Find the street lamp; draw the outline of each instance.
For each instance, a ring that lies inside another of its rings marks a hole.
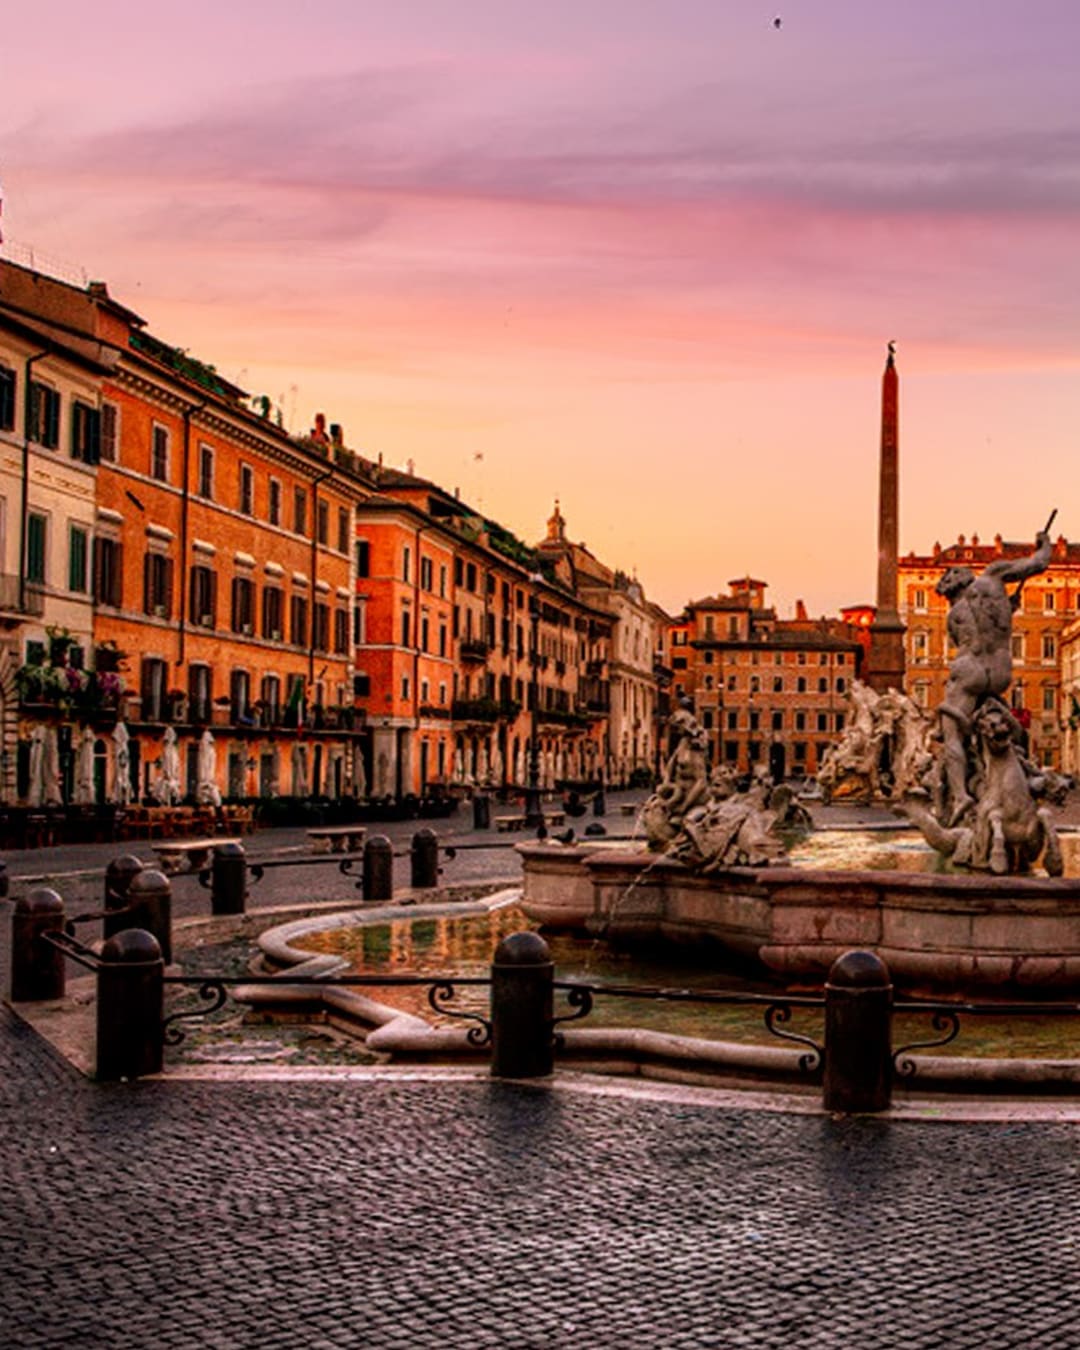
[[[543,579],[538,573],[529,577],[534,586],[529,599],[529,609],[531,624],[531,725],[525,799],[525,825],[527,829],[540,828],[544,823],[541,800],[540,779],[540,757],[538,731],[539,685],[539,642],[540,602],[535,588]]]

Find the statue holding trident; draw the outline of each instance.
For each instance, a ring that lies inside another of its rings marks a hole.
[[[1013,612],[1018,608],[1023,581],[1046,570],[1051,558],[1050,530],[1058,511],[1053,510],[1044,529],[1036,535],[1035,552],[1020,559],[1001,559],[991,564],[977,577],[969,567],[951,567],[940,579],[935,590],[948,599],[950,606],[947,621],[948,637],[957,649],[951,664],[944,697],[940,707],[945,780],[949,799],[945,822],[949,827],[957,825],[976,804],[968,789],[968,742],[977,708],[987,699],[1003,696],[1011,681],[1011,625]],[[1004,589],[1011,580],[1020,583],[1011,595]]]

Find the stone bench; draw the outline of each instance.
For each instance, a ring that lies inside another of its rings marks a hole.
[[[210,865],[214,848],[226,844],[239,844],[241,839],[216,836],[186,840],[171,840],[152,843],[152,847],[165,873],[171,875],[185,871],[198,872]]]
[[[312,827],[305,832],[312,843],[314,851],[340,853],[359,851],[363,845],[366,833],[366,826]]]

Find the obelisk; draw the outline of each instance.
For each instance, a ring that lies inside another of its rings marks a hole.
[[[881,423],[876,614],[870,630],[870,644],[863,676],[864,681],[880,693],[891,687],[903,690],[905,665],[903,638],[904,630],[898,611],[898,378],[895,362],[894,344],[890,341],[882,385],[882,419]]]

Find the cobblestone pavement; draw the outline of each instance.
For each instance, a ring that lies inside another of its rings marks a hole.
[[[0,1340],[7,1349],[212,1347],[222,1350],[467,1347],[621,1347],[852,1347],[889,1350],[1073,1350],[1080,1345],[1079,1131],[1063,1124],[902,1123],[763,1113],[481,1082],[157,1082],[99,1087],[80,1079],[6,1010],[0,1010],[0,1108],[5,1140],[0,1186]]]

